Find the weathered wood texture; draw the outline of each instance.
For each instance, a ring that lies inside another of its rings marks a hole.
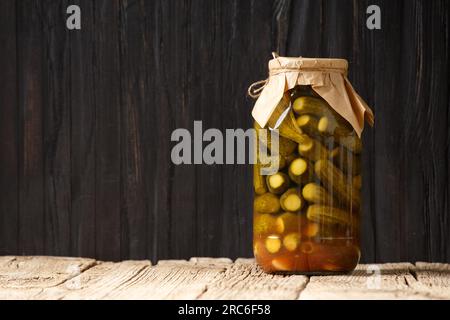
[[[89,259],[42,257],[10,257],[0,257],[0,299],[109,299],[185,299],[189,300],[204,299],[262,299],[266,300],[325,299],[450,299],[450,265],[420,262],[415,265],[408,263],[361,265],[351,274],[335,276],[318,276],[308,277],[300,275],[283,276],[266,274],[250,259],[238,259],[234,262],[227,258],[218,259],[210,258],[192,258],[188,261],[184,260],[164,260],[153,266],[147,261],[101,262]]]
[[[248,128],[251,124],[250,111],[253,101],[245,96],[248,84],[267,77],[266,65],[272,50],[284,55],[347,58],[350,63],[350,80],[376,112],[376,127],[365,131],[364,177],[363,262],[425,261],[450,262],[449,173],[449,28],[450,2],[443,0],[354,1],[280,0],[167,0],[161,1],[89,0],[1,0],[0,9],[0,254],[27,254],[84,256],[116,261],[124,259],[184,259],[197,255],[237,257],[251,255],[251,169],[244,165],[210,166],[174,166],[170,159],[170,135],[175,128],[184,127],[192,130],[194,120],[203,120],[203,128]],[[67,4],[79,4],[82,11],[82,31],[70,31],[64,28]],[[382,11],[382,30],[369,31],[366,27],[366,9],[369,4],[378,4]]]

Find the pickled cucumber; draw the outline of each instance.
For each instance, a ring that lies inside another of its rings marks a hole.
[[[301,196],[299,190],[295,189],[296,188],[291,188],[286,191],[280,198],[280,200],[281,208],[286,211],[292,212],[296,212],[300,210],[303,206],[304,205],[304,201]]]
[[[300,155],[312,161],[316,161],[322,159],[327,159],[329,156],[329,151],[324,147],[322,143],[317,140],[310,139],[310,143],[302,144],[299,145],[298,150]]]
[[[330,158],[337,167],[344,173],[353,175],[359,175],[361,172],[361,163],[360,156],[341,146],[340,146],[333,149],[330,153]]]
[[[297,184],[305,183],[311,179],[313,172],[309,162],[302,158],[296,158],[289,166],[288,173],[291,180]]]
[[[263,213],[273,214],[279,212],[280,208],[280,203],[279,199],[276,195],[269,193],[265,193],[265,194],[255,197],[254,204],[254,210],[255,212],[265,214]]]
[[[350,124],[339,115],[337,113],[332,116],[325,116],[320,118],[318,122],[318,131],[325,135],[332,136],[339,138],[339,136],[347,136],[352,134],[353,130]]]
[[[320,205],[310,205],[307,210],[307,218],[312,221],[323,224],[332,224],[351,225],[352,221],[351,216],[348,212],[341,209],[336,208],[328,206]]]
[[[284,95],[282,99],[278,105],[270,118],[268,123],[271,128],[279,130],[279,135],[286,138],[296,142],[300,144],[308,144],[310,141],[310,137],[309,137],[301,131],[297,125],[296,120],[292,111],[293,110],[286,111],[289,107],[290,103],[288,95]]]
[[[360,139],[353,130],[349,123],[342,118],[338,115],[335,117],[323,117],[319,120],[318,127],[318,131],[325,135],[332,136],[335,140],[339,144],[352,152],[357,154],[361,153],[362,149],[362,144]]]
[[[279,147],[278,154],[285,157],[288,156],[294,152],[298,146],[297,143],[289,139],[279,136]],[[272,142],[271,144],[272,138],[271,131],[268,129],[262,129],[255,121],[254,127],[255,127],[259,142],[264,145],[270,150],[272,150]],[[274,150],[274,154],[277,154],[276,150]]]
[[[317,118],[321,118],[325,116],[332,117],[334,116],[331,107],[322,98],[306,96],[301,96],[296,99],[293,103],[292,107],[295,113],[301,116],[307,114],[312,115]]]
[[[261,175],[260,168],[259,164],[255,164],[253,167],[253,181],[254,189],[256,194],[261,195],[268,192],[268,189],[266,185],[265,177]]]
[[[281,245],[282,243],[278,235],[269,235],[265,241],[265,246],[267,251],[272,254],[276,253],[281,249]]]
[[[334,195],[338,201],[342,201],[347,208],[356,209],[360,208],[360,195],[359,190],[355,188],[350,184],[348,184],[343,173],[328,160],[320,160],[315,163],[314,170],[317,176],[328,190],[333,192]]]
[[[317,119],[310,115],[305,115],[299,116],[296,120],[298,127],[305,133],[311,136],[312,137],[320,137],[320,133],[318,130],[318,123]]]
[[[275,228],[277,232],[277,233],[282,234],[288,232],[298,232],[300,229],[300,220],[298,215],[293,213],[284,213],[277,217],[275,223]]]
[[[334,202],[332,196],[327,192],[325,188],[324,188],[318,184],[314,183],[309,183],[303,187],[302,194],[304,199],[311,203],[318,204],[327,204],[331,205]]]
[[[257,214],[254,219],[253,226],[253,230],[255,235],[257,235],[271,233],[275,232],[276,228],[276,217],[271,214]]]
[[[298,247],[300,243],[300,238],[301,240],[300,234],[295,232],[296,233],[290,233],[286,235],[283,239],[283,246],[289,251],[295,251]]]
[[[278,171],[278,170],[282,170],[286,165],[286,159],[280,155],[269,155],[271,156],[265,155],[259,155],[259,161],[261,161],[260,167],[270,169],[268,168]]]
[[[342,146],[356,154],[360,154],[362,151],[362,143],[360,138],[355,134],[347,136],[342,136],[338,139],[335,140]]]
[[[279,195],[285,192],[289,187],[289,178],[286,174],[282,172],[275,173],[277,174],[266,176],[266,181],[268,188],[271,193]]]

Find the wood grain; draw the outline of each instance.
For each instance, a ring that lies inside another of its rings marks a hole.
[[[18,166],[19,170],[18,179],[19,183],[18,200],[13,197],[1,201],[18,201],[18,217],[19,221],[18,248],[16,254],[43,254],[50,251],[45,246],[47,234],[45,228],[45,209],[44,144],[44,76],[46,72],[44,63],[45,59],[45,48],[43,22],[44,14],[41,5],[41,1],[21,1],[16,3],[17,13],[17,93],[18,100],[16,107],[19,113],[17,134],[19,143],[18,158]]]
[[[43,30],[44,55],[45,59],[43,63],[43,127],[44,165],[44,211],[46,236],[44,248],[55,255],[63,255],[70,251],[71,241],[70,237],[71,195],[71,140],[70,136],[71,124],[70,93],[71,82],[69,77],[65,75],[65,69],[70,63],[69,31],[64,28],[53,28],[53,23],[64,25],[65,21],[64,17],[60,14],[68,5],[67,1],[54,2],[50,1],[40,1],[44,15],[42,18]]]
[[[18,98],[17,93],[17,74],[16,70],[17,64],[16,22],[17,16],[16,8],[14,0],[8,0],[0,2],[0,42],[3,47],[0,51],[0,65],[2,84],[0,87],[0,202],[0,255],[17,253],[19,249],[19,204],[18,200],[19,186],[19,172],[18,168],[19,162],[18,154],[19,148],[18,126],[19,124],[18,119],[19,111],[17,107]],[[9,15],[2,15],[1,12],[7,12]]]
[[[255,264],[253,259],[238,259],[235,263],[209,285],[205,293],[200,296],[200,299],[251,300],[255,299],[270,300],[281,300],[296,299],[307,284],[308,280],[307,276],[291,276],[273,275],[265,274],[260,267]]]
[[[124,259],[186,259],[197,256],[251,257],[252,219],[251,167],[244,165],[203,165],[175,166],[171,161],[171,132],[177,128],[193,129],[193,120],[203,120],[203,129],[250,128],[252,100],[245,96],[248,84],[267,77],[267,62],[272,51],[291,56],[344,57],[350,61],[350,81],[376,112],[376,126],[364,131],[363,180],[362,262],[382,262],[417,261],[450,262],[449,174],[449,30],[449,2],[444,0],[378,1],[382,14],[382,30],[366,29],[366,8],[372,1],[260,0],[131,1],[127,0],[71,1],[82,8],[82,30],[70,31],[65,28],[65,9],[70,1],[3,0],[0,6],[0,39],[4,49],[0,51],[0,112],[0,254],[76,255],[116,261]]]
[[[396,263],[392,264],[372,265],[361,265],[353,272],[349,275],[315,277],[311,277],[307,287],[300,295],[300,300],[323,299],[391,299],[423,299],[428,296],[412,291],[409,284],[416,281],[410,271],[414,266],[408,263]]]
[[[282,275],[265,274],[255,263],[253,259],[240,258],[235,261],[225,258],[192,258],[188,260],[163,260],[153,267],[149,260],[113,262],[104,262],[81,258],[0,256],[0,299],[67,300],[101,299],[112,300],[143,299],[184,300],[224,299],[255,300],[336,299],[340,300],[357,299],[450,299],[450,265],[446,264],[418,262],[414,265],[409,263],[399,263],[368,265],[359,265],[355,271],[348,275],[324,276]]]
[[[92,61],[95,49],[93,45],[95,36],[94,29],[94,12],[93,1],[85,1],[73,2],[83,8],[82,32],[69,32],[70,60],[70,66],[67,70],[70,74],[70,96],[71,128],[70,132],[71,144],[71,201],[70,234],[71,244],[70,249],[71,255],[96,257],[96,211],[95,207],[96,199],[96,187],[95,183],[96,169],[95,159],[97,142],[95,133],[97,113],[95,107],[95,93],[94,76],[92,70]]]
[[[449,299],[450,295],[450,267],[448,264],[436,263],[431,263],[417,262],[414,267],[413,273],[417,281],[411,283],[410,285],[416,290],[423,293],[433,297],[445,299]]]
[[[57,286],[78,275],[95,264],[95,260],[90,259],[50,257],[0,257],[0,299],[38,299],[40,294],[47,288]]]
[[[94,53],[92,62],[94,83],[94,99],[96,119],[95,124],[95,138],[96,142],[95,157],[95,190],[96,194],[95,203],[95,254],[99,259],[112,260],[119,260],[121,256],[121,233],[120,196],[122,188],[120,171],[121,167],[120,138],[123,131],[121,125],[121,98],[120,94],[121,84],[120,63],[119,26],[120,8],[118,0],[103,0],[94,2],[93,11]]]

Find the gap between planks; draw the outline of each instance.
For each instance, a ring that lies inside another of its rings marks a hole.
[[[0,257],[0,299],[190,299],[281,299],[285,300],[300,299],[450,299],[450,265],[442,264],[419,263],[413,264],[405,263],[370,265],[360,265],[351,275],[321,276],[308,277],[300,275],[283,276],[266,274],[255,264],[253,259],[238,259],[234,262],[226,258],[192,258],[188,261],[184,260],[173,260],[161,261],[153,267],[149,261],[99,262],[91,259],[44,257]]]

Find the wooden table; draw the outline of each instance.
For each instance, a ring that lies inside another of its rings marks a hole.
[[[269,299],[450,299],[450,265],[433,263],[401,263],[370,265],[360,265],[351,275],[327,276],[314,276],[310,277],[299,275],[286,276],[265,274],[251,259],[239,259],[234,262],[229,259],[193,258],[188,261],[173,260],[161,261],[153,267],[149,261],[100,262],[92,259],[49,257],[8,257],[0,257],[0,299]]]

